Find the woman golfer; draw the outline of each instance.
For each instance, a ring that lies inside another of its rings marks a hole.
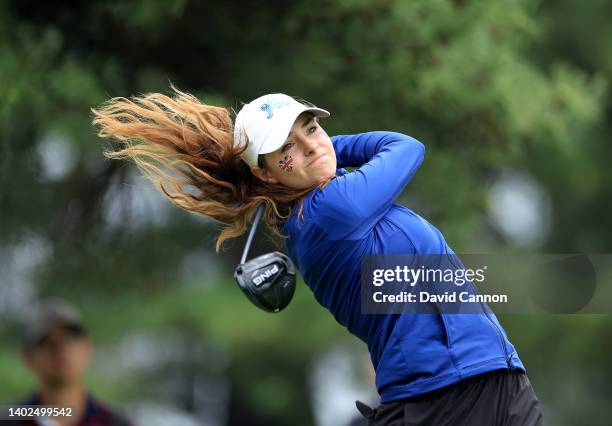
[[[206,215],[225,225],[217,241],[217,251],[226,239],[243,235],[257,206],[265,205],[265,221],[272,230],[288,237],[285,241],[288,252],[317,300],[333,314],[336,320],[367,344],[376,373],[376,384],[382,403],[375,410],[358,402],[359,411],[374,425],[541,425],[541,414],[537,399],[515,349],[494,314],[363,315],[360,307],[360,266],[364,255],[394,253],[417,254],[452,254],[441,233],[415,212],[393,203],[420,167],[425,151],[423,144],[411,137],[397,132],[381,131],[329,137],[318,120],[331,114],[305,101],[279,93],[264,95],[241,107],[234,124],[228,109],[200,103],[194,96],[175,90],[172,97],[153,93],[130,99],[114,98],[92,112],[100,136],[117,139],[122,145],[118,151],[106,153],[111,158],[130,158],[177,206],[195,213]],[[342,167],[357,167],[351,173]]]

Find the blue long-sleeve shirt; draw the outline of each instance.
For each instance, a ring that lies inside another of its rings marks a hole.
[[[337,175],[325,188],[312,191],[304,200],[302,217],[298,220],[296,211],[285,223],[283,230],[289,237],[286,241],[287,251],[318,301],[334,315],[335,319],[367,344],[376,373],[376,385],[383,403],[422,394],[459,381],[464,378],[501,368],[526,370],[503,329],[493,314],[471,314],[367,315],[361,313],[360,286],[361,259],[367,254],[453,254],[441,233],[423,218],[407,208],[393,203],[416,173],[424,158],[425,146],[412,137],[397,132],[376,131],[352,135],[336,135],[331,138],[338,161]],[[348,173],[343,167],[359,167]]]

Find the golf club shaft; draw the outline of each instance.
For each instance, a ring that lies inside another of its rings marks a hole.
[[[241,265],[246,261],[251,244],[264,211],[266,205],[261,204],[258,208],[249,234],[247,240],[240,262]]]

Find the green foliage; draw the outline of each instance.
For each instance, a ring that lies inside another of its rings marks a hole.
[[[600,0],[580,3],[525,0],[520,2],[444,0],[394,1],[358,0],[295,2],[260,2],[238,12],[232,1],[85,1],[75,6],[9,1],[0,4],[0,247],[8,252],[34,235],[49,244],[51,254],[34,267],[29,277],[39,295],[60,294],[80,304],[98,344],[113,348],[127,333],[187,331],[196,339],[221,347],[228,355],[227,372],[233,392],[256,420],[268,424],[302,424],[314,423],[308,402],[308,367],[335,342],[348,334],[314,299],[303,283],[289,309],[278,315],[265,315],[249,304],[230,280],[241,244],[230,245],[220,256],[214,255],[215,226],[174,210],[162,224],[137,226],[126,207],[113,227],[103,212],[113,191],[124,190],[124,204],[148,183],[130,180],[131,167],[102,159],[102,144],[91,127],[90,109],[109,97],[168,90],[169,81],[212,104],[232,107],[268,92],[283,92],[303,97],[331,111],[332,115],[323,125],[330,134],[386,129],[414,135],[427,146],[426,161],[401,200],[439,227],[456,252],[513,249],[487,222],[487,191],[502,168],[515,168],[530,173],[552,198],[552,232],[538,250],[545,252],[607,252],[612,245],[612,228],[609,168],[611,49],[609,4]],[[609,396],[612,371],[605,356],[610,347],[610,317],[508,317],[501,320],[519,351],[552,424],[604,424],[604,396]],[[0,326],[0,400],[10,400],[28,390],[34,383],[18,361],[13,321]],[[91,386],[107,399],[134,398],[147,387],[151,379],[134,373],[117,382],[92,372]],[[47,179],[40,151],[49,136],[64,141],[74,155],[75,163],[61,178]],[[190,275],[182,272],[186,256],[204,252],[203,268]],[[253,356],[262,361],[256,370],[250,368]],[[208,269],[220,272],[213,280]],[[577,391],[568,399],[570,385]]]

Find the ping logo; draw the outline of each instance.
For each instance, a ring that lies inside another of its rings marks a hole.
[[[266,113],[266,118],[268,119],[272,118],[274,110],[274,109],[285,106],[290,104],[290,102],[286,100],[276,100],[278,101],[273,101],[266,103],[265,103],[260,106],[260,110]]]
[[[253,278],[253,281],[256,286],[263,284],[266,280],[268,278],[279,271],[278,267],[275,263],[272,267],[265,270],[261,273],[257,275]]]

